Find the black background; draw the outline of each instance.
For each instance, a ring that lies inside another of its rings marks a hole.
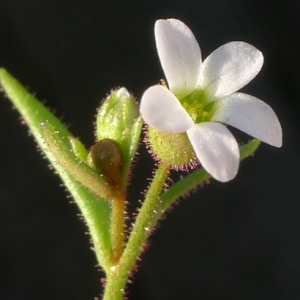
[[[70,123],[72,132],[89,147],[93,141],[93,122],[96,108],[112,87],[125,86],[139,98],[147,87],[158,82],[163,75],[155,49],[153,26],[157,18],[178,17],[191,28],[200,44],[204,58],[220,45],[233,40],[241,40],[253,44],[264,53],[265,63],[261,72],[243,91],[255,95],[270,104],[280,119],[284,133],[283,147],[278,149],[262,144],[255,156],[242,163],[237,178],[230,183],[222,184],[214,181],[200,189],[190,198],[182,201],[167,218],[151,239],[151,246],[144,256],[128,295],[130,299],[300,299],[300,265],[299,132],[299,32],[300,1],[296,0],[230,0],[138,1],[20,0],[0,1],[0,66],[6,68],[41,99],[47,99],[47,104],[56,109],[58,116],[64,115],[66,123]],[[7,99],[1,96],[0,111],[0,299],[92,299],[100,294],[100,275],[95,267],[96,261],[85,234],[86,228],[77,216],[78,210],[74,204],[70,204],[64,189],[59,187],[60,181],[47,167],[47,163],[37,151],[34,143],[18,120],[18,114]],[[131,189],[132,205],[136,205],[151,173],[152,159],[141,146],[141,153]]]

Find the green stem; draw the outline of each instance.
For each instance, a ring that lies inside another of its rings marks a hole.
[[[126,284],[129,277],[134,269],[137,260],[143,250],[150,232],[149,227],[151,223],[155,209],[159,200],[159,196],[161,192],[168,175],[170,167],[161,164],[156,171],[156,173],[148,191],[144,202],[140,210],[126,247],[119,261],[118,265],[114,266],[107,275],[106,285],[103,300],[122,300]]]
[[[112,206],[111,227],[111,240],[113,255],[113,264],[116,264],[119,260],[123,252],[124,244],[124,226],[125,206],[125,202],[124,198],[121,198],[117,199],[113,199],[112,202]]]

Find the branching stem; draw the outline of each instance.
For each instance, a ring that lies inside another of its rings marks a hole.
[[[161,164],[156,171],[155,175],[145,198],[145,200],[140,210],[129,239],[125,249],[117,265],[113,266],[107,276],[106,285],[103,300],[119,300],[123,299],[126,284],[136,265],[137,260],[141,254],[143,250],[150,232],[150,227],[157,204],[159,200],[159,195],[160,195],[169,172],[170,167]]]

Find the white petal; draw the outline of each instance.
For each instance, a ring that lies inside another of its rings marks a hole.
[[[198,158],[203,167],[217,180],[224,182],[228,181],[234,178],[238,170],[239,164],[239,149],[236,140],[226,127],[218,123],[208,122],[206,123],[195,124],[192,128],[187,131],[188,136]]]
[[[210,54],[205,60],[202,65],[200,77],[200,84],[201,88],[208,89],[209,92],[216,97],[221,97],[226,96],[238,90],[243,87],[253,79],[259,72],[263,64],[263,56],[261,52],[252,45],[242,42],[230,42],[220,47]]]
[[[166,88],[162,86],[157,85],[151,87],[146,90],[142,97],[140,105],[140,112],[142,117],[146,123],[155,128],[159,130],[168,132],[177,133],[184,132],[188,129],[194,124],[191,118],[186,111],[181,105],[177,98]]]
[[[161,64],[171,91],[176,95],[182,97],[192,92],[196,87],[199,80],[201,61],[201,52],[198,44],[191,30],[181,21],[174,19],[169,19],[165,20],[157,20],[155,24],[155,36],[157,49]]]
[[[221,100],[217,101],[214,105],[214,109],[215,111],[212,120],[222,122],[233,126],[260,140],[273,146],[280,147],[282,146],[282,128],[276,115],[269,105],[257,98],[244,93],[235,93]]]

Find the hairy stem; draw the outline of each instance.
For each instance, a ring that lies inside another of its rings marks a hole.
[[[117,199],[113,199],[112,204],[111,228],[111,240],[113,255],[113,263],[116,264],[119,260],[123,252],[124,244],[124,227],[125,205],[125,199],[123,198],[119,198]]]
[[[159,200],[159,195],[160,195],[169,171],[169,167],[161,164],[156,171],[156,173],[148,191],[144,202],[139,212],[126,247],[117,265],[112,268],[110,272],[108,272],[105,290],[103,300],[119,300],[123,299],[126,284],[128,279],[135,267],[137,261],[143,250],[151,230],[149,230],[156,207]]]

